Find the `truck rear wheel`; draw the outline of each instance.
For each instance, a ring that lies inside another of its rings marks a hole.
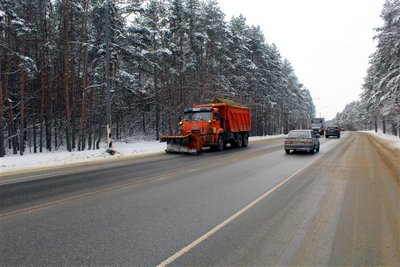
[[[225,146],[225,142],[223,136],[221,135],[218,136],[217,145],[217,149],[218,151],[222,151],[223,150]]]
[[[243,139],[241,134],[240,133],[237,135],[237,139],[235,143],[235,147],[239,148],[243,146]]]
[[[243,136],[243,145],[241,146],[246,147],[248,146],[249,138],[249,137],[247,133],[246,132]]]

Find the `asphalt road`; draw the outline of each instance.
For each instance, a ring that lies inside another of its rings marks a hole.
[[[247,149],[231,149],[221,152],[205,152],[200,156],[158,154],[150,157],[3,177],[0,182],[0,266],[49,266],[62,265],[75,266],[90,265],[94,266],[181,265],[281,265],[377,265],[400,266],[400,187],[397,174],[383,159],[365,135],[346,133],[342,139],[322,139],[321,152],[316,154],[299,153],[288,155],[284,153],[281,139],[252,143]]]

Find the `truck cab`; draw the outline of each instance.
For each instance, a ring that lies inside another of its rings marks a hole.
[[[184,111],[184,115],[182,120],[179,124],[181,132],[181,135],[194,134],[199,133],[202,138],[202,142],[204,146],[212,146],[217,144],[218,134],[224,132],[223,125],[223,120],[220,113],[218,108],[208,107],[203,107],[199,108],[189,108]]]

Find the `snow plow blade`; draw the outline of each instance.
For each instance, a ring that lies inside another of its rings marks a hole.
[[[168,153],[182,153],[195,154],[199,154],[202,147],[202,145],[199,138],[192,134],[187,134],[189,135],[181,136],[160,136],[160,142],[165,142],[167,143],[167,147],[165,151]]]

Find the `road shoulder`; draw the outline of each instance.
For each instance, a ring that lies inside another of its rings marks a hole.
[[[390,140],[387,140],[373,134],[371,134],[367,132],[361,132],[361,134],[366,134],[370,142],[374,145],[378,152],[378,153],[382,158],[391,171],[394,173],[394,177],[396,178],[396,182],[400,185],[400,148],[395,147]]]

